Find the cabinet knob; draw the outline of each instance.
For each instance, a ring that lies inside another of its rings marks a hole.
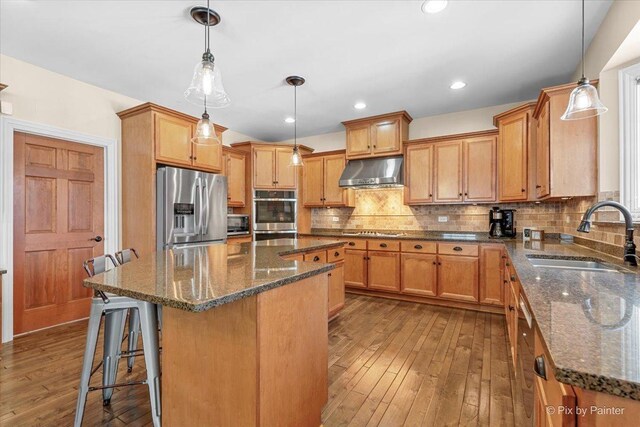
[[[367,149],[370,149],[370,145],[367,145]]]
[[[542,186],[540,185],[536,185],[536,188],[542,188]]]
[[[313,261],[316,262],[320,260],[319,256],[314,256]]]
[[[347,245],[351,246],[355,246],[355,242],[352,241],[347,243],[349,244]]]
[[[436,262],[434,260],[433,265],[436,265]]]
[[[330,273],[328,273],[328,277],[331,277],[333,275]]]
[[[458,246],[457,246],[453,248],[453,250],[458,252],[463,250],[462,247]]]
[[[379,246],[382,248],[386,248],[387,246],[387,244],[385,243],[381,243]]]
[[[197,160],[197,156],[196,158],[194,155],[193,160]]]
[[[334,251],[334,256],[337,257],[341,254],[337,251],[335,253]]]
[[[533,369],[535,374],[541,378],[545,380],[547,380],[546,371],[545,361],[543,356],[541,355],[537,356],[534,360],[534,365]]]
[[[500,257],[503,259],[504,259],[508,258],[504,255]]]
[[[509,305],[508,307],[509,311],[513,311],[515,310],[514,306]]]
[[[373,147],[376,148],[378,147],[374,144]]]
[[[415,245],[414,248],[417,249],[422,249],[423,247],[424,246],[417,244],[419,245]]]
[[[468,196],[468,193],[466,192],[463,194],[466,196]]]
[[[516,281],[516,277],[513,275],[511,276],[510,277],[511,281]]]
[[[459,196],[462,196],[463,194],[464,193],[459,193]]]
[[[507,280],[503,280],[503,282],[505,285],[509,283],[508,282]]]
[[[441,262],[436,263],[439,265],[441,265]]]
[[[430,192],[429,197],[432,197],[432,194]]]
[[[526,192],[526,189],[522,188],[524,189],[521,189],[521,192],[524,192],[522,193]]]
[[[507,267],[511,265],[509,262],[506,262],[505,264]]]

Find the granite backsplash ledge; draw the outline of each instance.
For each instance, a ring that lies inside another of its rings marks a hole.
[[[578,198],[565,201],[546,202],[500,203],[476,205],[448,205],[406,206],[403,202],[403,188],[383,188],[379,189],[360,189],[355,192],[356,198],[355,208],[322,208],[312,209],[312,229],[388,230],[407,231],[453,231],[486,232],[488,228],[488,212],[492,206],[499,206],[504,209],[516,209],[516,226],[519,232],[525,227],[535,227],[549,233],[563,233],[573,235],[582,239],[622,247],[624,243],[624,225],[617,223],[596,223],[589,234],[578,233],[576,230],[585,211],[596,201],[596,197]],[[599,221],[615,220],[618,214],[609,210],[602,210],[595,219]],[[601,193],[597,199],[616,199],[618,193]],[[640,226],[636,226],[635,243],[640,247]],[[438,222],[441,216],[447,216],[447,222]]]

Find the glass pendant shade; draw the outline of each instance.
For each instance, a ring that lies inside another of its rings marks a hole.
[[[196,65],[191,83],[184,94],[187,100],[197,105],[201,105],[206,101],[206,106],[212,108],[222,108],[228,106],[231,101],[224,88],[219,67],[214,63],[212,55],[204,53],[203,60]]]
[[[290,166],[296,167],[300,167],[303,166],[303,161],[302,156],[297,145],[293,147],[292,155],[290,161]]]
[[[209,119],[209,115],[205,112],[202,117],[197,123],[195,136],[191,140],[192,143],[198,145],[215,145],[221,143],[217,136],[213,123]]]
[[[587,79],[583,78],[578,82],[578,86],[571,92],[568,105],[565,113],[561,116],[561,120],[574,120],[590,118],[604,113],[608,110],[599,99],[598,93],[595,87],[591,85]]]

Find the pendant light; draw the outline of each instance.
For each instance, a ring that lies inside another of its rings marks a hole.
[[[294,144],[291,158],[290,162],[290,166],[298,167],[303,166],[303,160],[301,154],[297,145],[297,87],[305,83],[305,79],[299,76],[290,76],[286,78],[286,82],[290,85],[294,87]]]
[[[571,92],[568,105],[565,113],[561,116],[561,120],[572,120],[583,119],[597,116],[604,113],[608,110],[599,99],[596,88],[590,84],[589,80],[585,76],[585,59],[584,37],[585,17],[585,0],[582,1],[582,77],[578,82],[576,88]]]
[[[215,64],[214,57],[210,50],[210,27],[218,24],[221,20],[219,14],[209,8],[209,0],[207,0],[207,7],[193,7],[190,11],[191,16],[196,22],[205,26],[205,52],[203,53],[201,61],[196,64],[191,83],[184,94],[187,100],[195,104],[200,105],[204,102],[206,106],[213,108],[221,108],[229,105],[230,99],[223,87],[221,74],[218,66]]]
[[[204,112],[201,119],[197,122],[195,136],[191,140],[192,143],[198,145],[220,145],[221,143],[215,131],[214,125],[209,119],[209,115],[206,108],[206,99],[204,105]]]

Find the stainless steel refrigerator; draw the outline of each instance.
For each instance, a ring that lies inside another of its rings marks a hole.
[[[157,249],[161,250],[170,247],[181,247],[195,245],[222,243],[226,241],[227,221],[227,180],[226,176],[172,167],[162,167],[157,170],[157,191],[156,195],[157,209],[156,225],[157,229]]]

